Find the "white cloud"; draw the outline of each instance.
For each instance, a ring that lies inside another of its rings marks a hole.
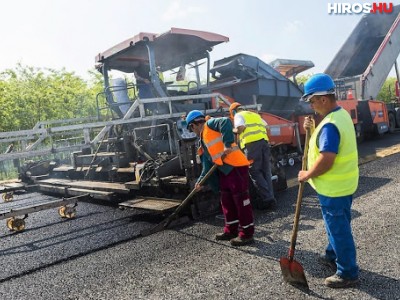
[[[176,1],[172,1],[171,3],[162,16],[163,21],[169,21],[186,18],[194,14],[199,14],[204,12],[206,11],[202,8],[198,6],[187,6],[187,4],[183,5],[181,1],[177,0]]]
[[[285,33],[292,34],[298,33],[300,31],[304,24],[300,21],[295,20],[286,23],[283,29]]]

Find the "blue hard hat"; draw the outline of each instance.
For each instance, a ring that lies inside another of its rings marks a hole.
[[[203,113],[201,111],[197,110],[193,110],[189,112],[186,118],[187,126],[188,129],[190,124],[191,123],[197,119],[205,119],[205,117]]]
[[[312,95],[321,95],[334,94],[335,92],[335,84],[331,77],[326,74],[320,73],[312,76],[304,85],[304,94],[302,98],[305,102],[308,102]]]

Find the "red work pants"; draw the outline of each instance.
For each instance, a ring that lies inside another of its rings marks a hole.
[[[234,167],[230,173],[226,175],[219,171],[219,181],[221,193],[221,201],[222,209],[225,219],[224,232],[234,234],[238,233],[240,237],[245,238],[253,237],[254,231],[254,223],[253,212],[249,197],[248,186],[249,188],[249,181],[248,166],[242,167]]]

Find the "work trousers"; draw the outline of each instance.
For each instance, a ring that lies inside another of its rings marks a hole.
[[[328,239],[328,244],[326,248],[326,256],[328,259],[335,260],[337,267],[337,274],[343,278],[350,279],[358,278],[358,273],[359,269],[356,262],[356,250],[351,228],[351,215],[352,195],[340,197],[327,197],[322,195],[318,195],[320,203]]]
[[[249,171],[250,177],[260,197],[262,202],[268,202],[274,199],[274,194],[272,182],[271,164],[270,157],[270,148],[269,143],[263,139],[258,141],[252,142],[245,145],[245,153],[248,159],[249,160],[253,160],[253,162],[250,166]]]
[[[226,233],[237,234],[243,238],[249,238],[253,236],[254,232],[254,222],[252,206],[250,202],[248,188],[249,181],[248,167],[235,167],[226,175],[219,171],[219,181],[221,193],[221,201],[222,211],[224,215],[225,222],[224,231]]]

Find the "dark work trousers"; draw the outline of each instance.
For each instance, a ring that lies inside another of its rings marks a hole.
[[[253,162],[250,166],[249,170],[250,176],[256,188],[257,192],[260,197],[262,202],[266,202],[270,201],[274,199],[274,194],[271,176],[272,176],[271,169],[270,152],[270,148],[269,144],[266,140],[262,139],[262,140],[257,141],[246,144],[244,152],[249,160],[253,160]]]
[[[234,167],[230,173],[226,175],[219,171],[219,181],[221,193],[221,205],[225,220],[224,232],[227,233],[237,234],[238,232],[239,237],[246,238],[252,237],[254,233],[254,222],[252,206],[250,202],[248,188],[249,181],[248,167]]]

